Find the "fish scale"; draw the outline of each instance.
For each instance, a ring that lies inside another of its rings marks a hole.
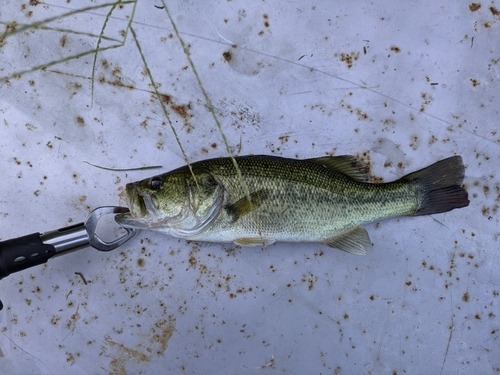
[[[299,161],[280,158],[241,157],[236,159],[241,170],[243,178],[250,191],[265,189],[271,192],[265,207],[258,207],[250,217],[244,218],[236,225],[228,226],[224,218],[216,221],[210,231],[212,236],[225,232],[232,232],[243,237],[248,237],[259,226],[264,235],[274,235],[275,240],[284,241],[283,236],[277,237],[279,232],[308,241],[320,241],[342,232],[346,229],[360,223],[364,223],[389,217],[414,214],[418,207],[418,199],[412,200],[407,198],[416,195],[416,186],[399,182],[383,184],[371,184],[354,181],[337,171],[309,161]],[[200,169],[210,170],[218,177],[229,193],[230,199],[228,203],[232,204],[244,196],[244,190],[230,159],[213,159],[206,162],[201,162]],[[287,215],[280,215],[286,209]]]

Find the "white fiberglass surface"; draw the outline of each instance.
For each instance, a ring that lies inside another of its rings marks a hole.
[[[0,90],[0,237],[2,241],[35,232],[45,232],[83,221],[92,209],[104,205],[125,205],[123,185],[205,158],[258,153],[296,158],[351,154],[368,163],[375,181],[390,181],[452,155],[461,155],[466,167],[464,184],[469,193],[470,207],[438,215],[393,219],[366,225],[374,247],[370,256],[355,256],[318,244],[276,243],[265,248],[188,242],[150,231],[141,231],[134,239],[110,253],[89,248],[49,260],[46,264],[15,273],[0,281],[0,367],[5,374],[135,374],[284,373],[333,374],[500,373],[500,285],[498,248],[499,154],[500,4],[496,2],[414,1],[396,2],[370,1],[121,1],[4,1],[0,6]],[[95,167],[126,169],[155,166],[160,168],[120,171]]]

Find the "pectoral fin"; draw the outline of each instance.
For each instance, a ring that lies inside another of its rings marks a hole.
[[[250,203],[246,196],[243,197],[225,208],[229,216],[230,223],[233,223],[243,216],[259,208],[267,197],[268,193],[266,189],[261,189],[250,194]]]
[[[340,156],[328,156],[316,158],[306,159],[310,161],[324,166],[335,170],[341,173],[346,175],[356,181],[363,182],[369,181],[370,176],[368,172],[369,169],[367,165],[356,158],[356,157],[348,155],[342,155]]]
[[[347,232],[338,236],[328,239],[323,242],[326,245],[346,252],[357,255],[368,255],[372,250],[372,244],[370,240],[369,236],[367,232],[363,227],[358,226]]]
[[[259,246],[265,246],[270,245],[276,242],[276,240],[268,238],[254,237],[256,238],[239,238],[233,241],[236,245],[252,247]]]

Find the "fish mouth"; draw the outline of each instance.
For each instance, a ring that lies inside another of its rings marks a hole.
[[[139,223],[146,221],[150,218],[146,201],[145,202],[145,197],[140,191],[134,183],[128,183],[125,188],[126,192],[130,211],[127,213],[115,215],[115,221],[124,227],[133,227],[144,226]]]
[[[144,197],[137,188],[136,184],[132,183],[126,184],[126,193],[129,201],[130,215],[135,218],[142,218],[146,216],[149,216]]]

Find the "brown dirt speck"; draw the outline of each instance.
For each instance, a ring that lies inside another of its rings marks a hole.
[[[289,138],[289,136],[285,135],[287,136],[280,136],[279,139],[281,142],[283,144],[287,142],[288,142]]]
[[[466,291],[462,297],[462,301],[467,302],[468,302],[470,297],[469,298],[469,293]]]
[[[184,119],[192,117],[193,116],[187,112],[191,109],[191,108],[190,104],[177,104],[173,102],[173,100],[172,96],[165,94],[160,94],[161,98],[164,103],[170,106],[170,108],[180,116],[184,118]]]
[[[160,95],[163,102],[168,105],[172,103],[172,97],[170,95],[164,94],[162,94]]]
[[[269,22],[269,18],[268,14],[263,14],[264,24],[265,27],[269,27],[270,26]]]
[[[402,52],[401,51],[401,49],[399,47],[395,46],[391,46],[390,50],[391,48],[391,52],[392,51],[396,53]]]
[[[224,51],[222,55],[223,55],[224,59],[226,62],[230,62],[231,61],[233,56],[232,57],[232,52],[230,51]]]
[[[184,118],[188,117],[192,117],[188,114],[188,110],[190,109],[189,103],[188,105],[174,105],[170,107],[180,116]]]
[[[356,109],[356,113],[358,117],[359,120],[362,120],[369,119],[369,117],[366,112],[364,112],[360,109]]]
[[[78,124],[82,126],[85,125],[85,121],[83,117],[81,116],[77,116],[76,120]]]
[[[491,7],[489,9],[492,14],[492,15],[496,16],[500,16],[500,11],[493,6],[489,6]]]
[[[470,3],[469,6],[470,11],[473,12],[474,12],[480,9],[481,8],[481,4],[479,3]]]
[[[7,23],[6,26],[6,32],[12,32],[16,31],[17,27],[17,22],[13,21],[14,22]]]
[[[341,53],[340,56],[340,61],[342,61],[346,63],[349,70],[353,65],[353,62],[358,60],[359,58],[359,52],[355,53],[354,52],[350,54]]]

